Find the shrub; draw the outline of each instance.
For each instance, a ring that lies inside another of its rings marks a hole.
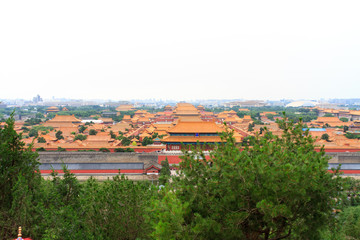
[[[99,151],[104,152],[109,152],[111,151],[107,148],[100,148]]]

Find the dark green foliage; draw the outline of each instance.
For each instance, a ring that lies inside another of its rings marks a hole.
[[[117,148],[113,150],[116,152],[134,152],[134,149],[130,148]]]
[[[41,113],[36,113],[36,118],[40,119],[44,118],[44,115]]]
[[[161,162],[161,166],[162,166],[160,173],[159,182],[161,185],[165,185],[169,180],[171,175],[170,166],[167,158],[167,156],[165,160]]]
[[[355,206],[357,207],[351,207],[347,208],[342,212],[339,215],[339,224],[341,227],[341,232],[343,233],[344,239],[360,239],[360,206]]]
[[[30,131],[30,129],[24,126],[20,129],[24,132],[25,132],[25,133]]]
[[[142,141],[142,146],[146,146],[152,144],[153,144],[153,140],[151,138],[145,137]]]
[[[61,147],[59,147],[58,146],[57,151],[62,152],[66,151],[66,149]]]
[[[89,134],[90,135],[96,135],[97,133],[98,132],[94,129],[90,129]]]
[[[40,137],[37,139],[38,143],[46,143],[46,141],[44,137]]]
[[[346,188],[347,190],[346,195],[347,193],[347,198],[345,202],[344,201],[344,206],[359,206],[360,204],[360,180],[355,179],[351,178],[346,178],[346,183],[347,187]]]
[[[99,151],[104,152],[109,152],[111,151],[107,148],[100,148]]]
[[[131,140],[129,138],[125,137],[123,137],[121,141],[121,144],[124,146],[129,146],[131,144]]]
[[[250,132],[254,131],[253,124],[249,123],[248,128],[249,133]]]
[[[150,200],[156,193],[155,189],[150,186],[147,182],[139,182],[135,183],[124,178],[125,177],[116,176],[111,180],[100,183],[92,178],[88,179],[85,183],[81,184],[78,181],[69,171],[64,168],[64,177],[60,179],[56,173],[52,174],[54,178],[52,181],[43,181],[43,210],[44,218],[40,225],[43,230],[42,239],[82,239],[85,235],[87,239],[144,239],[150,231],[150,226],[144,222],[145,210],[149,205]]]
[[[255,137],[250,135],[246,137],[242,140],[242,141],[241,145],[244,146],[250,146],[254,145],[255,141]]]
[[[119,122],[122,120],[125,115],[130,115],[130,117],[133,117],[135,112],[136,111],[126,111],[124,112],[120,112],[120,115],[118,116],[113,116],[111,117],[114,121]]]
[[[253,121],[253,126],[258,125],[264,125],[264,122],[260,121],[262,120],[256,119]]]
[[[38,126],[33,126],[32,129],[36,129],[34,130],[39,131],[49,133],[50,130],[51,132],[54,128],[50,126],[48,127],[41,125],[36,125]]]
[[[343,122],[348,122],[350,120],[347,118],[343,117],[339,119]]]
[[[105,109],[105,108],[98,105],[89,105],[87,106],[81,106],[77,107],[69,106],[67,107],[69,111],[61,111],[56,114],[61,115],[74,115],[77,117],[82,117],[80,118],[89,117],[92,115],[95,115],[100,113],[101,111]]]
[[[39,124],[43,121],[39,118],[31,118],[26,120],[25,121],[24,126],[30,126]]]
[[[302,124],[295,125],[285,120],[279,123],[284,132],[282,136],[278,137],[265,130],[264,136],[256,136],[253,147],[244,147],[241,152],[230,132],[223,135],[225,143],[220,145],[210,156],[210,160],[204,162],[205,156],[196,151],[186,152],[183,160],[180,164],[180,175],[173,178],[173,183],[163,192],[164,196],[161,200],[154,200],[153,209],[150,213],[154,230],[151,237],[158,239],[278,239],[289,237],[296,239],[320,239],[321,229],[334,220],[332,212],[337,203],[342,197],[343,179],[327,171],[328,159],[323,150],[317,153],[314,148],[314,139],[307,133],[302,131]]]
[[[87,139],[87,136],[85,135],[79,134],[75,136],[74,141],[78,140],[83,141]]]
[[[80,194],[83,192],[80,184],[73,174],[68,171],[64,165],[63,167],[64,175],[61,179],[56,172],[52,172],[53,181],[43,181],[42,188],[43,197],[42,202],[42,211],[44,215],[44,220],[40,223],[42,230],[42,239],[75,239],[80,238],[83,233],[81,229],[83,227],[81,218],[79,214],[81,213]]]
[[[349,127],[344,125],[343,127],[343,131],[346,133],[348,131]]]
[[[355,134],[348,132],[346,132],[345,137],[349,138],[350,139],[360,139],[360,135]]]
[[[268,119],[273,121],[274,119],[274,115],[272,114],[266,114],[266,116]]]
[[[251,111],[250,114],[251,118],[255,121],[255,120],[259,120],[260,122],[261,114],[260,116],[260,111],[256,111],[256,112]]]
[[[81,125],[78,130],[80,132],[78,133],[82,133],[88,128],[86,126],[82,125]]]
[[[56,113],[52,112],[51,112],[47,114],[47,119],[53,119],[56,115]]]
[[[36,150],[37,152],[41,151],[45,151],[47,150],[43,147],[38,148]]]
[[[246,115],[247,115],[251,114],[248,112],[240,111],[236,113],[238,114],[237,115],[241,118],[242,118]]]
[[[35,129],[31,129],[29,132],[28,136],[30,137],[34,137],[37,138],[38,136],[38,131]]]
[[[0,239],[9,239],[14,237],[16,233],[16,226],[23,226],[27,235],[36,230],[31,226],[36,225],[37,218],[35,216],[37,212],[36,205],[36,198],[37,188],[41,178],[38,169],[37,153],[31,151],[31,147],[25,148],[24,143],[20,141],[22,138],[21,134],[17,134],[14,128],[14,120],[13,115],[6,121],[4,128],[0,128],[0,227]]]
[[[96,239],[136,239],[145,238],[149,231],[150,233],[149,225],[144,222],[145,208],[149,206],[150,198],[155,194],[155,189],[150,187],[146,182],[141,182],[135,183],[127,180],[123,177],[117,176],[111,181],[107,181],[100,185],[93,180],[88,180],[84,185],[84,195],[82,199],[82,206],[85,211],[84,220],[86,234],[83,236],[92,236]]]
[[[62,130],[61,132],[60,130],[56,132],[55,136],[57,139],[58,140],[64,139],[63,135],[62,134]]]
[[[324,140],[329,141],[329,136],[326,132],[325,134],[322,134],[321,139]]]
[[[157,138],[158,136],[159,138],[159,134],[158,133],[154,133],[151,137],[153,139]]]
[[[110,135],[112,139],[116,139],[116,135],[111,129],[110,131]]]
[[[260,127],[259,132],[259,134],[262,134],[264,130],[264,128],[262,127]]]

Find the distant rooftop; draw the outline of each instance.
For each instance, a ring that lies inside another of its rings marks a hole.
[[[303,128],[302,130],[304,131],[309,130],[311,132],[315,132],[326,131],[326,129],[324,128]]]

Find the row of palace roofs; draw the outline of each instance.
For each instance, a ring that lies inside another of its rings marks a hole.
[[[225,111],[218,114],[206,111],[203,106],[196,107],[188,103],[178,103],[176,107],[166,106],[163,112],[150,113],[145,110],[137,110],[133,116],[125,115],[122,121],[115,124],[111,118],[100,118],[94,123],[88,124],[82,134],[87,136],[86,140],[74,140],[79,133],[79,126],[84,125],[86,121],[77,118],[73,115],[56,115],[53,119],[46,121],[43,125],[54,130],[39,131],[38,136],[44,138],[45,142],[38,142],[32,136],[24,139],[25,144],[33,144],[34,149],[41,148],[48,150],[56,150],[60,147],[69,151],[109,149],[111,152],[118,148],[132,148],[137,152],[170,151],[179,151],[184,146],[199,144],[206,150],[211,149],[214,143],[221,143],[219,133],[225,130],[225,122],[227,127],[234,130],[234,136],[237,142],[242,142],[244,138],[262,131],[265,126],[275,134],[280,135],[281,131],[275,121],[268,119],[269,114],[274,115],[275,119],[281,117],[275,112],[264,112],[260,114],[262,121],[267,125],[255,125],[251,132],[248,125],[254,123],[249,114],[240,119],[235,111]],[[347,126],[349,132],[360,135],[360,111],[324,109],[318,109],[319,117],[308,125],[315,128],[310,130],[310,134],[317,138],[317,144],[322,145],[329,151],[360,151],[360,141],[356,139],[348,139],[344,134],[343,128],[338,126]],[[136,110],[130,105],[122,105],[117,108],[117,112]],[[119,135],[131,139],[130,146],[124,146]],[[24,122],[19,121],[15,122],[17,132],[22,132]],[[153,140],[152,145],[142,146],[142,142],[147,137]],[[56,136],[57,131],[62,131],[63,139],[58,140]],[[50,107],[47,112],[58,112],[57,107]],[[330,138],[322,141],[321,136],[326,133]],[[352,120],[347,122],[340,121],[344,117]],[[96,135],[89,134],[92,130],[96,130]],[[323,117],[327,114],[332,114],[334,117]],[[239,111],[245,112],[249,109],[239,109]]]

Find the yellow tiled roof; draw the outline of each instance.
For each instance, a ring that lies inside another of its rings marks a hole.
[[[177,125],[167,131],[170,133],[214,133],[221,132],[224,130],[215,124],[217,123],[211,122],[187,122],[179,121]]]
[[[198,142],[196,141],[203,142],[211,143],[218,142],[222,142],[221,138],[218,136],[203,136],[199,137],[191,136],[168,136],[168,137],[163,139],[162,142],[183,142],[183,143],[188,142]]]

